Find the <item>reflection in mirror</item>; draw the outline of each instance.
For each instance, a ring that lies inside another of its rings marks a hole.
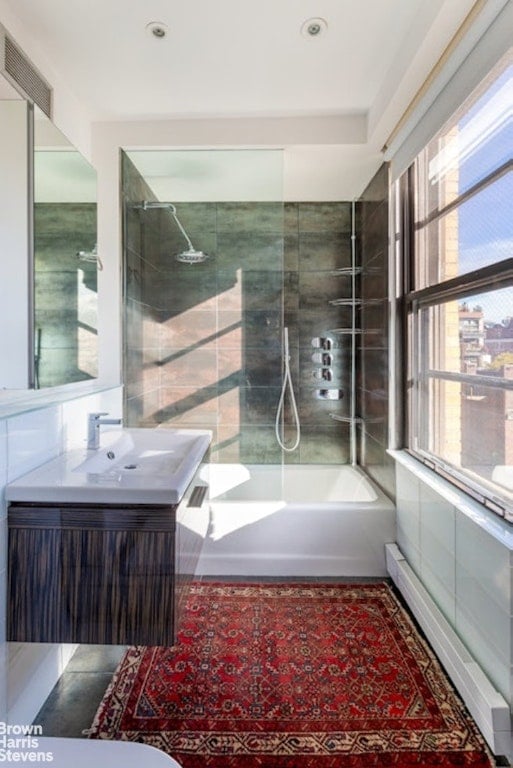
[[[34,128],[34,384],[36,388],[55,386],[97,377],[97,271],[101,266],[96,247],[96,172],[42,112],[35,108]]]

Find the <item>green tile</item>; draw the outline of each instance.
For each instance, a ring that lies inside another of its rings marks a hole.
[[[304,426],[301,431],[300,453],[301,463],[310,464],[344,464],[350,462],[349,447],[349,425],[341,424],[314,426]]]
[[[282,312],[272,310],[266,311],[254,310],[250,310],[242,313],[242,321],[244,344],[245,348],[277,349],[281,349],[282,339]]]
[[[284,283],[282,273],[276,271],[254,270],[243,269],[241,280],[242,302],[243,310],[262,309],[277,311],[281,311],[283,301]]]
[[[328,233],[316,234],[308,233],[300,235],[299,244],[299,267],[301,271],[312,271],[317,272],[325,270],[329,271],[340,268],[351,266],[351,244],[349,236],[345,234]]]
[[[282,270],[284,261],[284,237],[280,234],[253,232],[229,232],[218,233],[217,244],[216,265],[219,270],[235,272],[237,270],[249,269]]]
[[[327,308],[330,300],[347,299],[351,297],[351,281],[343,277],[335,276],[323,271],[318,272],[301,272],[299,275],[299,309],[316,309],[321,310]]]
[[[343,202],[310,202],[306,203],[299,203],[298,209],[299,213],[299,232],[346,233],[351,233],[351,203]]]
[[[231,233],[235,232],[256,233],[270,232],[275,233],[284,233],[284,208],[281,202],[231,202],[229,203],[217,203],[217,233]]]

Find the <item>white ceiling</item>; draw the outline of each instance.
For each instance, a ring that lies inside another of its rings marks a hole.
[[[141,118],[303,116],[372,114],[373,107],[385,108],[423,51],[423,65],[416,77],[424,77],[472,5],[474,0],[86,0],[3,0],[36,40],[54,68],[65,76],[75,94],[97,120],[132,120]],[[305,38],[300,31],[304,21],[317,16],[327,20],[327,32],[315,38]],[[156,20],[168,26],[168,35],[160,40],[147,33],[146,26]]]
[[[274,201],[283,199],[283,159],[281,151],[240,149],[230,150],[217,149],[212,151],[207,150],[141,151],[129,151],[128,155],[159,200],[192,201]]]
[[[477,0],[0,0],[0,20],[47,80],[56,85],[55,121],[90,156],[90,123],[115,122],[116,141],[126,148],[284,148],[284,199],[351,199],[359,195],[382,162],[381,150],[404,111]],[[151,173],[152,154],[138,156],[139,170],[158,187],[162,199],[177,199],[176,174]],[[300,33],[306,20],[319,17],[326,21],[327,32],[312,38]],[[67,106],[78,103],[85,118],[72,126],[66,123]],[[167,26],[167,36],[158,40],[146,30],[151,21]],[[182,191],[185,199],[198,196],[188,180]],[[62,101],[63,85],[72,102]]]

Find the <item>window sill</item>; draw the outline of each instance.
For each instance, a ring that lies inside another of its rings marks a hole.
[[[406,452],[402,450],[389,450],[388,454],[397,462],[458,510],[513,553],[513,525],[490,511]]]

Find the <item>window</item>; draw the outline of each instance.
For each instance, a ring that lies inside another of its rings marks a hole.
[[[408,337],[408,449],[499,514],[513,521],[513,48],[417,158],[397,187],[402,191],[406,220],[403,253],[408,255],[405,291]]]

